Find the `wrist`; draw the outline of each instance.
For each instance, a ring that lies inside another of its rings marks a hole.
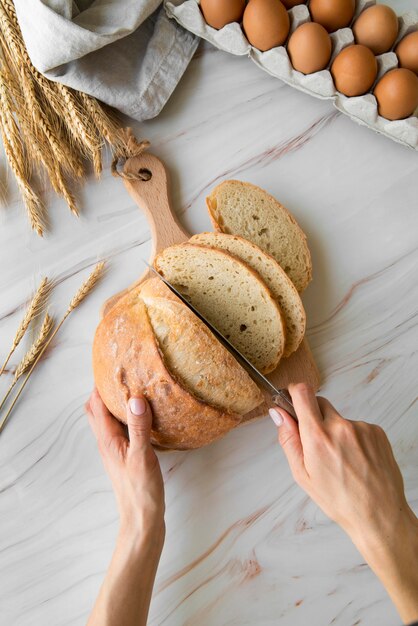
[[[130,548],[133,552],[137,551],[142,552],[146,548],[151,550],[159,555],[163,548],[165,536],[165,526],[164,519],[153,520],[153,522],[139,518],[126,517],[121,516],[118,538],[118,543]]]
[[[378,531],[366,532],[360,535],[359,533],[352,537],[353,541],[371,568],[382,582],[405,623],[410,623],[418,620],[418,520],[408,505],[405,510],[393,521],[385,520]]]
[[[402,556],[418,548],[418,519],[407,504],[406,508],[400,512],[398,516],[387,517],[380,521],[372,527],[366,527],[350,533],[349,534],[353,542],[368,562],[373,561],[378,568],[380,562],[385,563],[394,559],[399,562],[398,556]]]

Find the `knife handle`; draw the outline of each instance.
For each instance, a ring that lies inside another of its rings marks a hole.
[[[291,417],[297,421],[298,419],[291,399],[290,395],[287,390],[281,389],[280,393],[272,396],[272,400],[275,405],[287,411]]]

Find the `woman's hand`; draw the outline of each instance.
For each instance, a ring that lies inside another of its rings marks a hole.
[[[295,480],[332,520],[337,522],[348,534],[386,587],[404,620],[411,622],[418,619],[418,521],[406,501],[402,477],[386,435],[379,426],[346,420],[323,398],[316,398],[312,390],[303,383],[289,387],[298,420],[298,424],[282,409],[272,409],[271,416],[279,427],[279,441],[285,453]]]
[[[120,530],[113,557],[89,621],[89,626],[145,626],[156,572],[164,541],[165,532],[164,515],[164,486],[158,459],[150,443],[152,417],[150,407],[144,398],[131,398],[127,407],[127,429],[111,415],[95,389],[85,407],[106,470],[111,480],[117,501],[120,515]]]
[[[158,532],[163,540],[164,536],[164,486],[158,459],[150,443],[150,436],[152,420],[151,410],[145,398],[130,398],[126,412],[128,435],[124,426],[110,414],[96,390],[94,390],[85,408],[93,431],[96,437],[100,454],[113,486],[119,509],[121,525],[121,532],[128,532],[140,535]]]

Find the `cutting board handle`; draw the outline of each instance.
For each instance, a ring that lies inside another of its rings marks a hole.
[[[189,236],[178,222],[169,202],[168,180],[167,173],[163,164],[157,157],[149,153],[144,153],[137,157],[128,158],[124,166],[124,173],[136,176],[140,172],[150,179],[146,180],[124,179],[125,186],[133,199],[144,211],[150,226],[152,236],[153,246],[150,262],[151,263],[155,255],[167,247],[174,244],[184,242]]]
[[[150,227],[152,239],[152,249],[149,264],[153,262],[155,255],[169,246],[189,240],[189,235],[180,225],[170,204],[169,197],[169,186],[167,172],[162,162],[155,156],[146,152],[138,156],[127,159],[123,169],[124,173],[133,178],[124,178],[124,183],[129,193],[135,202],[145,213]],[[148,276],[150,270],[146,270],[134,284],[110,298],[104,304],[101,311],[102,317],[111,309],[122,296],[145,280]],[[144,176],[145,180],[136,179],[139,172]]]

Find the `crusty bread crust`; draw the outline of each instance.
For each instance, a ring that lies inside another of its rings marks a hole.
[[[271,250],[265,249],[260,241],[256,241],[250,236],[248,232],[237,232],[236,229],[230,230],[225,228],[222,217],[222,215],[216,216],[217,210],[217,195],[225,187],[235,188],[239,192],[239,188],[246,188],[252,190],[262,198],[263,197],[276,206],[278,211],[290,221],[293,230],[297,237],[305,262],[303,269],[303,273],[291,271],[283,267],[292,279],[299,293],[302,293],[312,279],[312,262],[306,236],[294,217],[287,208],[283,206],[280,202],[265,190],[253,184],[247,182],[235,180],[225,180],[214,188],[206,199],[206,203],[210,219],[215,229],[219,232],[228,234],[239,235],[259,246],[267,253],[272,254]],[[273,254],[277,261],[281,264],[281,259],[277,257]]]
[[[163,354],[156,341],[144,302],[140,296],[141,286],[131,291],[118,302],[103,319],[97,329],[93,345],[93,368],[96,385],[103,400],[110,412],[122,422],[126,424],[126,405],[129,397],[143,394],[150,402],[153,413],[152,440],[155,445],[170,449],[189,449],[198,448],[218,439],[240,423],[242,417],[236,413],[226,411],[201,401],[179,383],[165,365]],[[214,363],[214,367],[224,367],[221,357],[218,363]]]

